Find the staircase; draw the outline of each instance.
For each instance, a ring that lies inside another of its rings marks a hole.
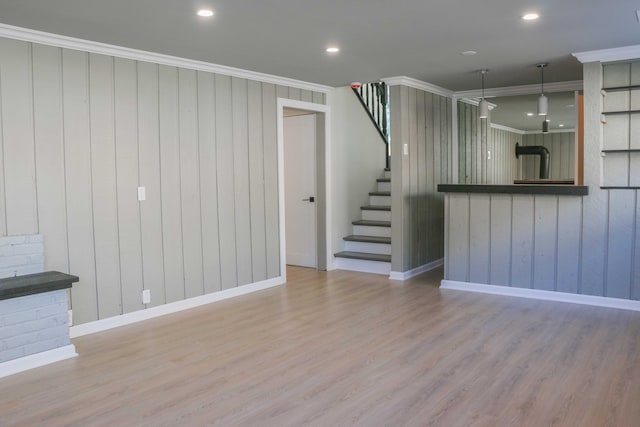
[[[390,171],[385,168],[384,177],[377,179],[377,190],[369,193],[369,204],[361,207],[361,219],[352,222],[353,234],[343,238],[344,244],[344,251],[333,254],[336,258],[335,266],[339,269],[382,274],[389,274],[391,270],[391,186]]]

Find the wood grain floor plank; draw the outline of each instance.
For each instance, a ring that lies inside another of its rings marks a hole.
[[[559,303],[440,290],[441,270],[401,283],[375,275],[338,271],[326,273],[302,268],[289,268],[287,285],[73,340],[80,357],[0,379],[0,426],[164,426],[210,425],[231,426],[542,426],[640,426],[640,313]]]

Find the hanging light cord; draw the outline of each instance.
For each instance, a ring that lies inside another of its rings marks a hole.
[[[541,93],[544,94],[544,66],[542,66],[541,69]]]
[[[484,101],[484,92],[485,82],[484,84],[485,77],[485,73],[484,69],[481,73],[482,77],[482,98]]]

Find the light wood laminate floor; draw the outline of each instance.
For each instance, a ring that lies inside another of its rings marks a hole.
[[[61,426],[216,425],[227,426],[549,426],[640,426],[640,313],[576,305],[442,290],[438,288],[441,270],[406,282],[392,282],[381,276],[338,271],[327,273],[290,267],[288,285],[113,330],[74,339],[80,357],[0,379],[0,426]]]

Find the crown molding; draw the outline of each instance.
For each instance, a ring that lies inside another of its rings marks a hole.
[[[581,63],[594,62],[607,62],[627,60],[640,58],[640,45],[629,46],[607,49],[597,50],[573,53],[572,55],[578,59]]]
[[[538,130],[522,130],[502,125],[494,123],[491,123],[490,127],[495,129],[502,130],[521,135],[529,135],[538,134],[542,135],[543,133]],[[551,130],[546,133],[572,133],[576,131],[570,127],[566,129],[557,129]]]
[[[485,97],[511,96],[518,95],[536,94],[540,92],[541,84],[531,84],[529,85],[525,85],[494,88],[489,88],[484,90]],[[545,93],[563,92],[574,91],[583,89],[583,80],[578,80],[576,81],[572,81],[549,83],[544,83]],[[474,90],[454,92],[454,98],[477,98],[482,96],[482,90],[480,89]]]
[[[526,132],[522,130],[506,126],[494,123],[491,123],[490,126],[491,128],[505,131],[518,134],[521,135],[525,134]]]
[[[570,128],[566,129],[558,129],[548,130],[550,131],[546,133],[548,134],[565,133],[574,133],[575,131],[574,129]],[[533,135],[535,134],[544,135],[544,133],[538,130],[534,130],[532,131],[523,131],[523,134],[528,135]]]
[[[385,82],[388,86],[392,86],[401,85],[421,90],[445,97],[452,98],[454,93],[453,91],[425,82],[412,78],[405,76],[397,76],[395,77],[382,78],[381,81]]]
[[[157,53],[118,46],[39,31],[0,23],[0,37],[70,49],[134,60],[214,73],[268,83],[324,93],[329,93],[333,88],[328,86],[262,73],[211,63]]]
[[[459,101],[472,105],[477,106],[479,106],[480,100],[479,98],[471,98],[473,99],[467,98],[461,98],[463,99],[459,99]],[[488,106],[489,110],[492,110],[498,105],[488,102]]]

